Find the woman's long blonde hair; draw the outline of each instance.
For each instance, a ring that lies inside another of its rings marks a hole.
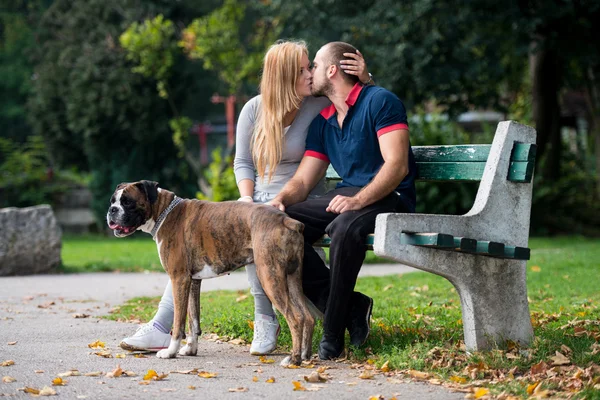
[[[264,57],[263,71],[260,86],[260,92],[262,96],[262,102],[255,126],[251,147],[254,164],[260,178],[263,180],[268,166],[268,181],[270,182],[275,170],[281,161],[283,155],[285,138],[284,134],[283,119],[286,114],[300,107],[302,99],[297,93],[296,84],[301,68],[301,59],[304,54],[308,55],[308,50],[305,41],[287,41],[277,43],[271,46]]]

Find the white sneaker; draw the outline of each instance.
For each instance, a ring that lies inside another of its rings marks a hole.
[[[122,340],[119,346],[125,350],[134,351],[151,351],[156,352],[166,348],[170,345],[171,335],[168,333],[163,333],[154,326],[152,322],[140,326],[133,336],[125,338]]]
[[[254,333],[253,340],[251,345],[250,352],[253,355],[262,355],[271,353],[276,348],[277,338],[280,332],[280,326],[276,317],[260,314],[256,314],[254,324]]]

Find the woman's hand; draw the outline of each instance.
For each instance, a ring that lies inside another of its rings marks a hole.
[[[371,77],[369,74],[366,63],[362,54],[358,49],[356,53],[344,53],[342,54],[349,59],[344,60],[340,60],[340,64],[342,69],[347,73],[351,75],[357,75],[361,82],[365,84],[371,82]]]

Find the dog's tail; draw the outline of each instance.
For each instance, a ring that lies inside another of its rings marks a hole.
[[[294,219],[287,216],[284,216],[283,223],[285,227],[293,231],[300,232],[298,233],[303,233],[304,225],[304,224]]]

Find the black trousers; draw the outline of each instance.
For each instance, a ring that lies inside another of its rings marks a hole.
[[[358,274],[365,258],[367,247],[365,243],[367,235],[373,233],[377,214],[389,212],[406,212],[397,192],[393,192],[381,200],[360,210],[345,212],[341,214],[330,213],[325,210],[335,195],[354,196],[362,188],[344,187],[329,192],[324,196],[292,205],[286,208],[287,215],[305,224],[304,233],[305,242],[304,249],[303,286],[305,295],[324,313],[324,330],[327,335],[342,335],[346,326],[348,313],[352,306],[351,301]],[[328,269],[311,245],[326,233],[331,237],[330,254],[330,268]]]

